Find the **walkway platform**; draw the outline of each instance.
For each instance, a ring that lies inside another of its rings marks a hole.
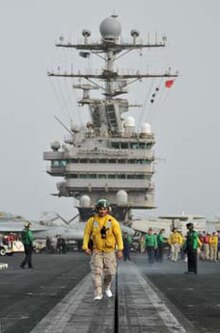
[[[62,301],[55,306],[30,333],[88,333],[86,332],[109,333],[117,332],[124,333],[148,332],[175,333],[190,333],[189,329],[184,328],[180,322],[170,309],[151,285],[147,278],[143,275],[135,264],[131,262],[120,262],[118,268],[118,272],[113,290],[114,296],[108,300],[106,296],[100,301],[94,301],[92,279],[91,274],[87,275]]]

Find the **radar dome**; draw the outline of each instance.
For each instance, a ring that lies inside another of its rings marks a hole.
[[[128,202],[128,195],[126,191],[125,190],[121,190],[117,192],[116,196],[116,200],[118,205],[126,205]]]
[[[120,36],[121,32],[121,25],[119,21],[117,20],[116,16],[112,16],[103,20],[100,25],[100,32],[104,40],[105,39],[116,39]]]
[[[51,149],[55,151],[59,150],[60,146],[60,143],[57,141],[55,141],[51,143]]]
[[[79,131],[79,126],[75,124],[72,123],[71,126],[71,131],[74,133],[78,133]]]
[[[91,205],[91,200],[89,196],[85,195],[83,195],[80,199],[80,207],[90,207]]]
[[[130,116],[129,116],[125,119],[124,123],[126,128],[127,127],[135,127],[135,121],[134,117]]]
[[[142,127],[141,128],[141,133],[146,134],[150,134],[151,132],[151,125],[148,123],[143,123]]]

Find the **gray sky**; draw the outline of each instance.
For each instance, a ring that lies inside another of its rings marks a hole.
[[[50,143],[56,139],[61,143],[66,132],[54,119],[55,114],[66,124],[76,98],[70,89],[57,96],[58,82],[52,84],[47,75],[47,70],[59,65],[59,60],[64,64],[70,59],[55,48],[55,42],[61,34],[75,42],[80,38],[82,29],[87,28],[91,30],[93,39],[99,39],[99,23],[114,12],[119,15],[123,37],[129,37],[129,31],[136,27],[146,41],[148,32],[153,36],[157,30],[158,35],[166,34],[168,41],[167,50],[156,54],[156,60],[162,70],[171,65],[174,70],[179,70],[180,76],[153,121],[152,126],[158,142],[155,147],[156,156],[161,159],[157,164],[157,172],[154,177],[156,188],[156,210],[150,211],[148,215],[186,213],[201,214],[211,218],[220,213],[220,176],[219,133],[220,121],[219,98],[220,51],[219,40],[220,22],[219,18],[220,4],[218,0],[209,1],[205,0],[140,0],[136,1],[118,0],[111,1],[99,0],[87,1],[59,0],[8,0],[0,2],[0,38],[1,42],[0,69],[0,116],[1,162],[0,171],[0,210],[17,213],[30,218],[39,218],[44,211],[58,211],[66,217],[71,217],[73,204],[72,199],[63,199],[50,196],[56,189],[57,179],[46,174],[47,162],[43,160],[43,151],[50,150]],[[128,67],[135,68],[136,62],[124,63]],[[137,93],[134,97],[137,102],[140,97]],[[151,55],[148,60],[154,62]]]

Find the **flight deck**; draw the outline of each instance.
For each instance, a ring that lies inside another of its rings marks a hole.
[[[96,301],[93,300],[94,295],[91,275],[89,274],[55,307],[49,313],[30,333],[59,333],[63,332],[67,333],[74,332],[78,333],[93,332],[97,332],[101,333],[108,332],[119,332],[123,333],[128,332],[134,333],[139,332],[176,332],[181,333],[190,332],[189,328],[185,329],[154,290],[148,280],[142,276],[137,266],[131,262],[126,263],[122,262],[119,265],[114,288],[114,297],[108,299],[105,295],[102,300]]]
[[[216,333],[220,332],[219,300],[220,288],[219,282],[220,266],[218,262],[214,263],[199,261],[198,266],[198,275],[184,275],[187,263],[181,260],[174,263],[165,258],[164,262],[149,265],[146,254],[132,253],[132,258],[130,262],[119,260],[118,265],[118,272],[113,284],[113,297],[109,299],[105,296],[101,301],[94,301],[93,287],[89,264],[89,257],[82,253],[75,252],[61,255],[45,254],[37,254],[33,256],[34,269],[21,269],[19,265],[23,255],[17,254],[11,257],[4,257],[0,260],[8,264],[8,268],[0,271],[0,293],[1,297],[0,322],[1,333],[7,333],[80,332],[133,332],[159,332]]]

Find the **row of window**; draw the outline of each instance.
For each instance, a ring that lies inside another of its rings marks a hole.
[[[150,180],[150,178],[148,175],[144,174],[69,174],[71,175],[66,175],[66,179],[146,179]]]
[[[111,147],[115,149],[150,149],[153,145],[153,143],[137,142],[111,142]]]
[[[67,163],[81,163],[106,164],[106,163],[111,164],[146,164],[150,165],[152,161],[148,159],[70,159],[66,160],[52,160],[51,162],[51,166],[56,167],[61,167],[66,166]]]
[[[51,162],[51,166],[54,167],[65,167],[67,163],[66,162],[65,160],[52,160]]]

